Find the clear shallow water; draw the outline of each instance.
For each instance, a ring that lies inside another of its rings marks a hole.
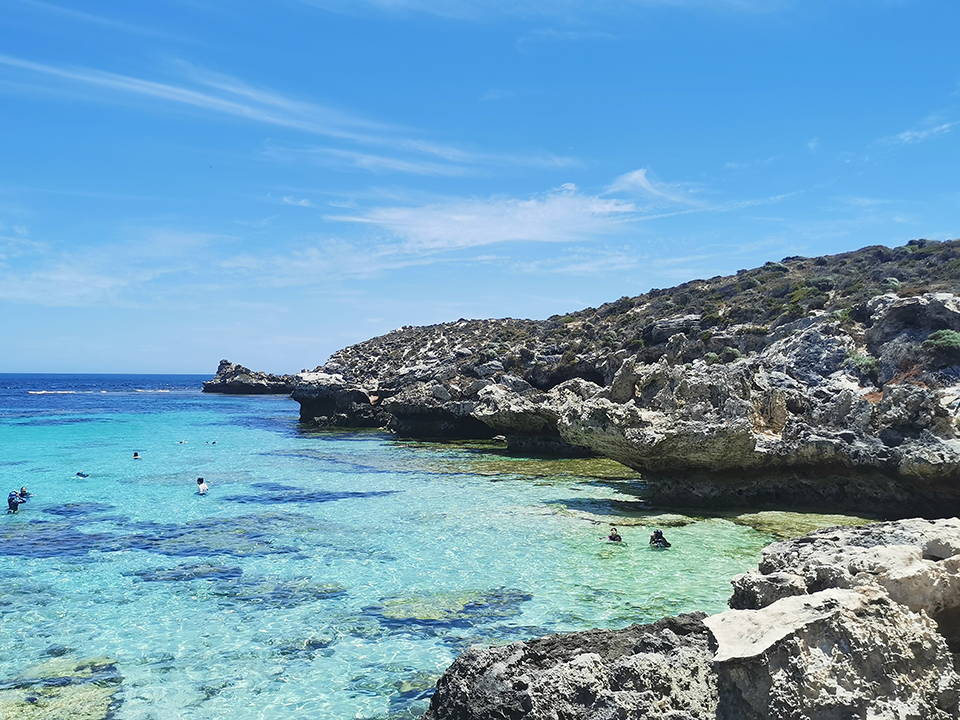
[[[202,395],[199,376],[0,376],[0,473],[3,495],[25,484],[35,495],[17,514],[0,516],[0,688],[52,659],[110,658],[121,678],[111,717],[142,720],[150,718],[245,719],[414,717],[424,710],[435,679],[470,643],[505,643],[554,632],[619,627],[684,611],[725,609],[730,577],[751,568],[771,537],[717,518],[665,530],[674,547],[659,553],[646,546],[651,527],[634,512],[619,525],[625,544],[604,542],[608,522],[634,502],[637,481],[601,463],[507,458],[461,447],[398,443],[378,433],[322,434],[302,431],[297,422],[299,406],[288,398]],[[206,478],[211,495],[196,495],[196,477]]]

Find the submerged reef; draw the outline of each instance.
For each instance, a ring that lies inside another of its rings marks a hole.
[[[801,538],[775,543],[764,550],[757,570],[734,577],[730,610],[714,615],[688,614],[618,630],[599,630],[551,636],[494,647],[472,647],[461,655],[440,679],[423,720],[581,719],[602,720],[791,720],[803,718],[904,718],[945,719],[960,717],[960,676],[955,668],[960,653],[960,519],[930,521],[919,519],[819,530]]]
[[[116,661],[109,658],[95,658],[79,659],[68,657],[69,650],[60,646],[52,646],[47,650],[50,660],[27,669],[17,677],[0,681],[0,717],[22,720],[107,720],[120,705],[120,692],[123,680],[116,667]]]

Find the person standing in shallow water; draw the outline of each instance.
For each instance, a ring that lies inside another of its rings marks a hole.
[[[209,488],[202,477],[197,478],[198,490],[198,494],[203,495],[207,494]]]
[[[608,536],[608,540],[615,542],[621,542],[622,538],[615,527],[611,527],[610,533]]]

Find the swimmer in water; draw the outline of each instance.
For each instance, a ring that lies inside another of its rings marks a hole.
[[[203,495],[207,494],[209,489],[203,478],[197,478],[198,490],[198,494]]]
[[[615,527],[612,527],[609,535],[608,536],[608,540],[615,542],[621,542],[622,538]]]
[[[88,478],[89,476],[88,474],[81,472],[77,472],[76,475],[79,478]]]
[[[139,453],[135,451],[133,454],[133,459],[140,459],[140,457]]]
[[[27,500],[21,498],[17,492],[18,491],[12,491],[8,496],[8,513],[15,513],[19,510],[19,505],[23,504]]]

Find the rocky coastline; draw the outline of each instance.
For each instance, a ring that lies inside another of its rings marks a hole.
[[[913,519],[849,528],[829,528],[766,547],[756,570],[734,578],[730,610],[711,616],[688,614],[614,631],[598,630],[545,637],[498,647],[473,647],[459,656],[439,681],[424,720],[580,719],[601,720],[761,720],[865,718],[960,718],[960,655],[960,522],[955,518],[933,521]]]
[[[874,247],[826,258],[789,258],[732,276],[694,282],[546,320],[465,320],[424,327],[407,327],[335,352],[326,364],[300,376],[291,396],[301,404],[301,422],[322,427],[384,427],[405,438],[484,439],[503,435],[512,451],[606,456],[641,472],[653,504],[688,507],[749,507],[869,513],[886,518],[960,515],[960,296],[960,242],[913,241],[900,248]]]
[[[512,451],[608,457],[642,473],[651,505],[682,507],[850,511],[889,519],[863,527],[829,528],[766,547],[755,571],[735,577],[728,611],[711,616],[698,612],[619,630],[593,630],[465,651],[441,677],[423,720],[574,720],[750,720],[870,718],[960,718],[960,481],[960,243],[919,240],[898,248],[874,247],[822,258],[791,257],[731,276],[701,280],[545,320],[464,320],[425,327],[407,327],[341,350],[313,371],[298,374],[292,395],[301,405],[301,422],[323,428],[386,428],[401,437],[442,440],[504,438]]]

